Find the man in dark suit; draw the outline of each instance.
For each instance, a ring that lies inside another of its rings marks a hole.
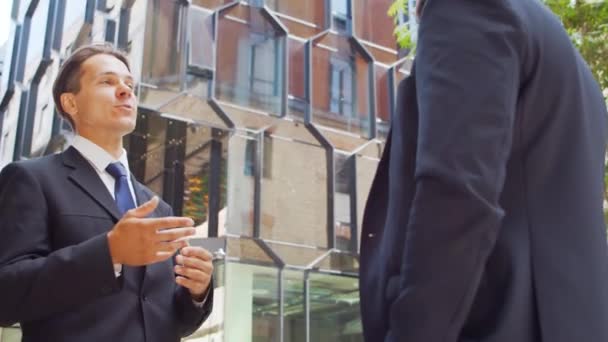
[[[372,188],[364,217],[361,247],[361,310],[366,341],[409,342],[583,342],[608,342],[608,254],[603,212],[603,176],[607,121],[606,104],[589,68],[572,45],[559,20],[538,0],[427,0],[420,17],[417,55],[410,77],[399,85],[397,110],[392,123],[392,130]]]
[[[213,269],[211,255],[202,248],[187,246],[186,238],[195,232],[191,218],[173,217],[171,208],[130,175],[122,138],[135,128],[137,106],[129,64],[125,56],[108,45],[91,45],[79,49],[63,64],[52,91],[58,109],[72,124],[77,134],[71,146],[64,153],[7,165],[0,175],[0,326],[21,322],[24,341],[126,341],[177,341],[195,331],[210,313],[212,301],[211,277]]]

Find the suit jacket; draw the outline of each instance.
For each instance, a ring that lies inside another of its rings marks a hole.
[[[370,193],[364,217],[361,245],[361,310],[366,341],[417,342],[539,342],[608,341],[608,254],[603,212],[603,179],[607,121],[606,105],[599,88],[585,62],[572,45],[559,20],[537,0],[428,0],[420,21],[417,56],[410,77],[399,85],[396,111],[391,132]]]
[[[0,326],[20,322],[23,330],[23,341],[110,341],[114,342],[153,341],[177,341],[195,331],[211,312],[212,291],[203,307],[195,306],[187,290],[174,282],[173,259],[143,267],[123,267],[123,273],[119,278],[115,277],[106,235],[120,218],[115,202],[94,169],[78,151],[71,147],[64,153],[7,165],[0,174]],[[154,196],[151,191],[133,179],[133,184],[138,203],[142,203]],[[173,210],[162,202],[151,216],[169,216]]]

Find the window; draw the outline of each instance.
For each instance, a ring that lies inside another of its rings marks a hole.
[[[278,53],[276,46],[277,42],[276,40],[267,40],[262,37],[258,37],[259,39],[253,39],[250,52],[250,90],[258,95],[267,96],[275,96],[278,94],[278,90],[276,86],[277,68],[277,63],[269,63],[269,61],[276,60]]]
[[[341,116],[351,117],[355,117],[354,108],[354,91],[356,88],[353,83],[354,81],[354,76],[353,67],[351,63],[341,60],[333,59],[330,63],[330,111]]]
[[[117,21],[108,19],[106,22],[105,37],[105,41],[107,42],[114,43],[115,39],[116,31],[116,22]]]
[[[272,174],[272,164],[273,144],[273,140],[270,136],[265,133],[263,143],[263,163],[262,168],[263,174],[263,178],[270,179]],[[244,170],[244,175],[249,176],[255,176],[255,171],[257,156],[257,149],[256,151],[257,141],[250,139],[246,143],[245,157]]]
[[[350,24],[351,16],[349,6],[351,1],[347,0],[331,0],[332,27],[335,31],[342,32],[348,32],[350,29]]]

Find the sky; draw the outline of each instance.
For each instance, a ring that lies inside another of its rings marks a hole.
[[[9,33],[10,27],[10,14],[13,1],[11,0],[0,0],[0,46],[2,46],[5,42]]]

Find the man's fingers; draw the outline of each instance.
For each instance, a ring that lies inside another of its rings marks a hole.
[[[148,201],[139,206],[138,207],[127,211],[124,216],[127,217],[133,217],[142,218],[146,217],[154,211],[157,207],[159,203],[159,199],[158,196],[154,196]]]
[[[163,217],[161,218],[152,218],[142,219],[145,225],[152,230],[160,230],[174,228],[193,227],[194,222],[191,218],[185,217]]]
[[[181,252],[182,255],[188,257],[193,257],[198,258],[205,261],[211,261],[213,258],[212,254],[205,249],[200,247],[193,246],[189,246],[182,249]]]
[[[198,293],[202,293],[205,288],[203,284],[200,282],[189,279],[185,277],[179,276],[178,276],[174,279],[176,279],[176,283],[188,289],[192,292]]]
[[[172,251],[157,251],[153,263],[161,262],[171,258],[177,249],[176,249]]]
[[[207,283],[211,276],[208,274],[200,270],[179,266],[175,266],[174,269],[175,273],[178,275],[200,283]]]
[[[192,236],[196,233],[196,229],[187,227],[182,228],[174,228],[161,230],[156,233],[155,237],[158,242],[169,242],[188,237]],[[185,243],[182,247],[186,247]]]
[[[176,258],[176,262],[178,266],[182,266],[186,268],[190,268],[200,270],[210,275],[213,271],[213,264],[209,261],[204,261],[198,258],[185,257],[182,255],[178,255]]]

